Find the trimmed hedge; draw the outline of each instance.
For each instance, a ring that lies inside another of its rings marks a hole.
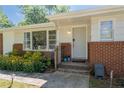
[[[30,72],[44,72],[51,64],[51,63],[50,59],[49,59],[44,56],[39,52],[32,52],[34,53],[30,52],[26,52],[23,56],[14,55],[16,54],[15,51],[13,55],[13,53],[9,53],[9,54],[8,56],[4,55],[5,56],[1,55],[0,56],[0,69],[3,70],[19,71]]]

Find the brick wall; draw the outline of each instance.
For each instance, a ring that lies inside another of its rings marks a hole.
[[[114,72],[114,76],[116,77],[120,76],[124,76],[124,41],[121,42],[89,42],[88,45],[88,50],[89,54],[88,52],[89,67],[93,68],[93,65],[97,63],[101,63],[104,64],[106,73],[108,76],[111,70],[115,71]]]
[[[23,53],[27,51],[23,51],[23,44],[19,43],[15,43],[13,46],[13,51],[15,48],[18,52]],[[42,51],[41,53],[45,56],[49,58],[51,58],[51,60],[54,60],[54,52],[50,51]],[[31,52],[33,52],[32,50]]]
[[[4,35],[0,34],[0,54],[3,54],[3,36]]]
[[[13,50],[16,49],[18,51],[23,51],[23,44],[19,43],[17,43],[13,45]]]
[[[61,59],[64,60],[62,59],[66,56],[70,56],[71,58],[71,43],[62,43],[60,44],[61,46]]]

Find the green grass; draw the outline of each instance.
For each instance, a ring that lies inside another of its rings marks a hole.
[[[23,83],[18,82],[14,81],[12,87],[13,88],[39,88],[37,86],[29,84]],[[8,88],[10,85],[11,81],[9,80],[0,79],[0,88]]]
[[[110,80],[108,79],[99,80],[92,77],[91,77],[89,81],[89,87],[92,88],[109,88],[110,86]],[[118,79],[113,79],[112,88],[123,88],[124,86],[121,85],[121,83],[118,83]]]
[[[94,79],[90,79],[90,88],[108,88],[109,86],[109,82],[106,80],[100,80]]]

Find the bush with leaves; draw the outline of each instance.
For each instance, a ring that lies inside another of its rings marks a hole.
[[[25,62],[23,64],[23,71],[26,72],[34,72],[34,68],[32,62],[28,61],[30,60],[25,60]]]
[[[0,55],[0,69],[5,70],[7,70],[7,64],[8,66],[7,61],[8,57],[6,56],[4,56]]]
[[[22,56],[18,56],[18,54],[16,53],[11,53],[10,55],[6,56],[4,56],[0,55],[0,69],[5,70],[17,71],[32,72],[44,72],[51,64],[51,63],[50,59],[45,57],[46,56],[43,56],[41,52],[27,52]]]
[[[31,58],[32,58],[33,65],[34,67],[34,71],[37,72],[43,72],[47,69],[50,64],[51,63],[49,59],[44,57],[41,52],[35,52],[33,53]]]
[[[24,59],[22,57],[18,56],[13,56],[13,55],[9,57],[9,61],[11,65],[11,70],[14,71],[23,71],[23,63]]]

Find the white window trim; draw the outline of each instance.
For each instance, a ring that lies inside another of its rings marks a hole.
[[[23,45],[23,49],[28,50],[32,49],[31,48],[31,40],[30,42],[30,48],[24,48],[24,43]],[[30,40],[31,38],[31,32],[30,34]],[[29,32],[25,32],[23,33],[27,33]],[[23,37],[24,39],[24,34]],[[25,42],[24,40],[23,43]]]
[[[100,19],[99,22],[99,38],[101,42],[107,42],[114,41],[114,31],[115,23],[115,19],[107,18],[103,19]],[[112,38],[110,39],[101,39],[101,22],[105,22],[103,21],[112,21]]]
[[[49,30],[48,33],[48,48],[49,50],[53,50],[55,49],[50,49],[49,46],[49,32],[54,30]],[[55,29],[56,33],[56,41],[55,48],[57,45],[57,31]]]
[[[32,32],[37,32],[38,30],[35,31],[30,31],[30,39],[31,41],[30,41],[30,46],[31,48],[30,49],[26,49],[24,48],[24,41],[23,41],[23,49],[24,51],[54,51],[54,49],[49,49],[49,41],[48,40],[49,40],[49,33],[48,33],[50,30],[56,30],[56,35],[57,35],[57,30],[56,29],[44,29],[39,31],[46,31],[47,34],[47,46],[46,46],[46,49],[39,49],[39,50],[35,50],[35,49],[33,49],[33,47],[32,47]],[[24,32],[23,35],[25,32],[29,32],[29,31],[26,31]],[[25,37],[23,36],[23,38]],[[57,42],[56,42],[57,45]],[[57,37],[57,36],[56,36]],[[57,39],[57,38],[56,38]],[[57,41],[57,40],[56,41]]]

